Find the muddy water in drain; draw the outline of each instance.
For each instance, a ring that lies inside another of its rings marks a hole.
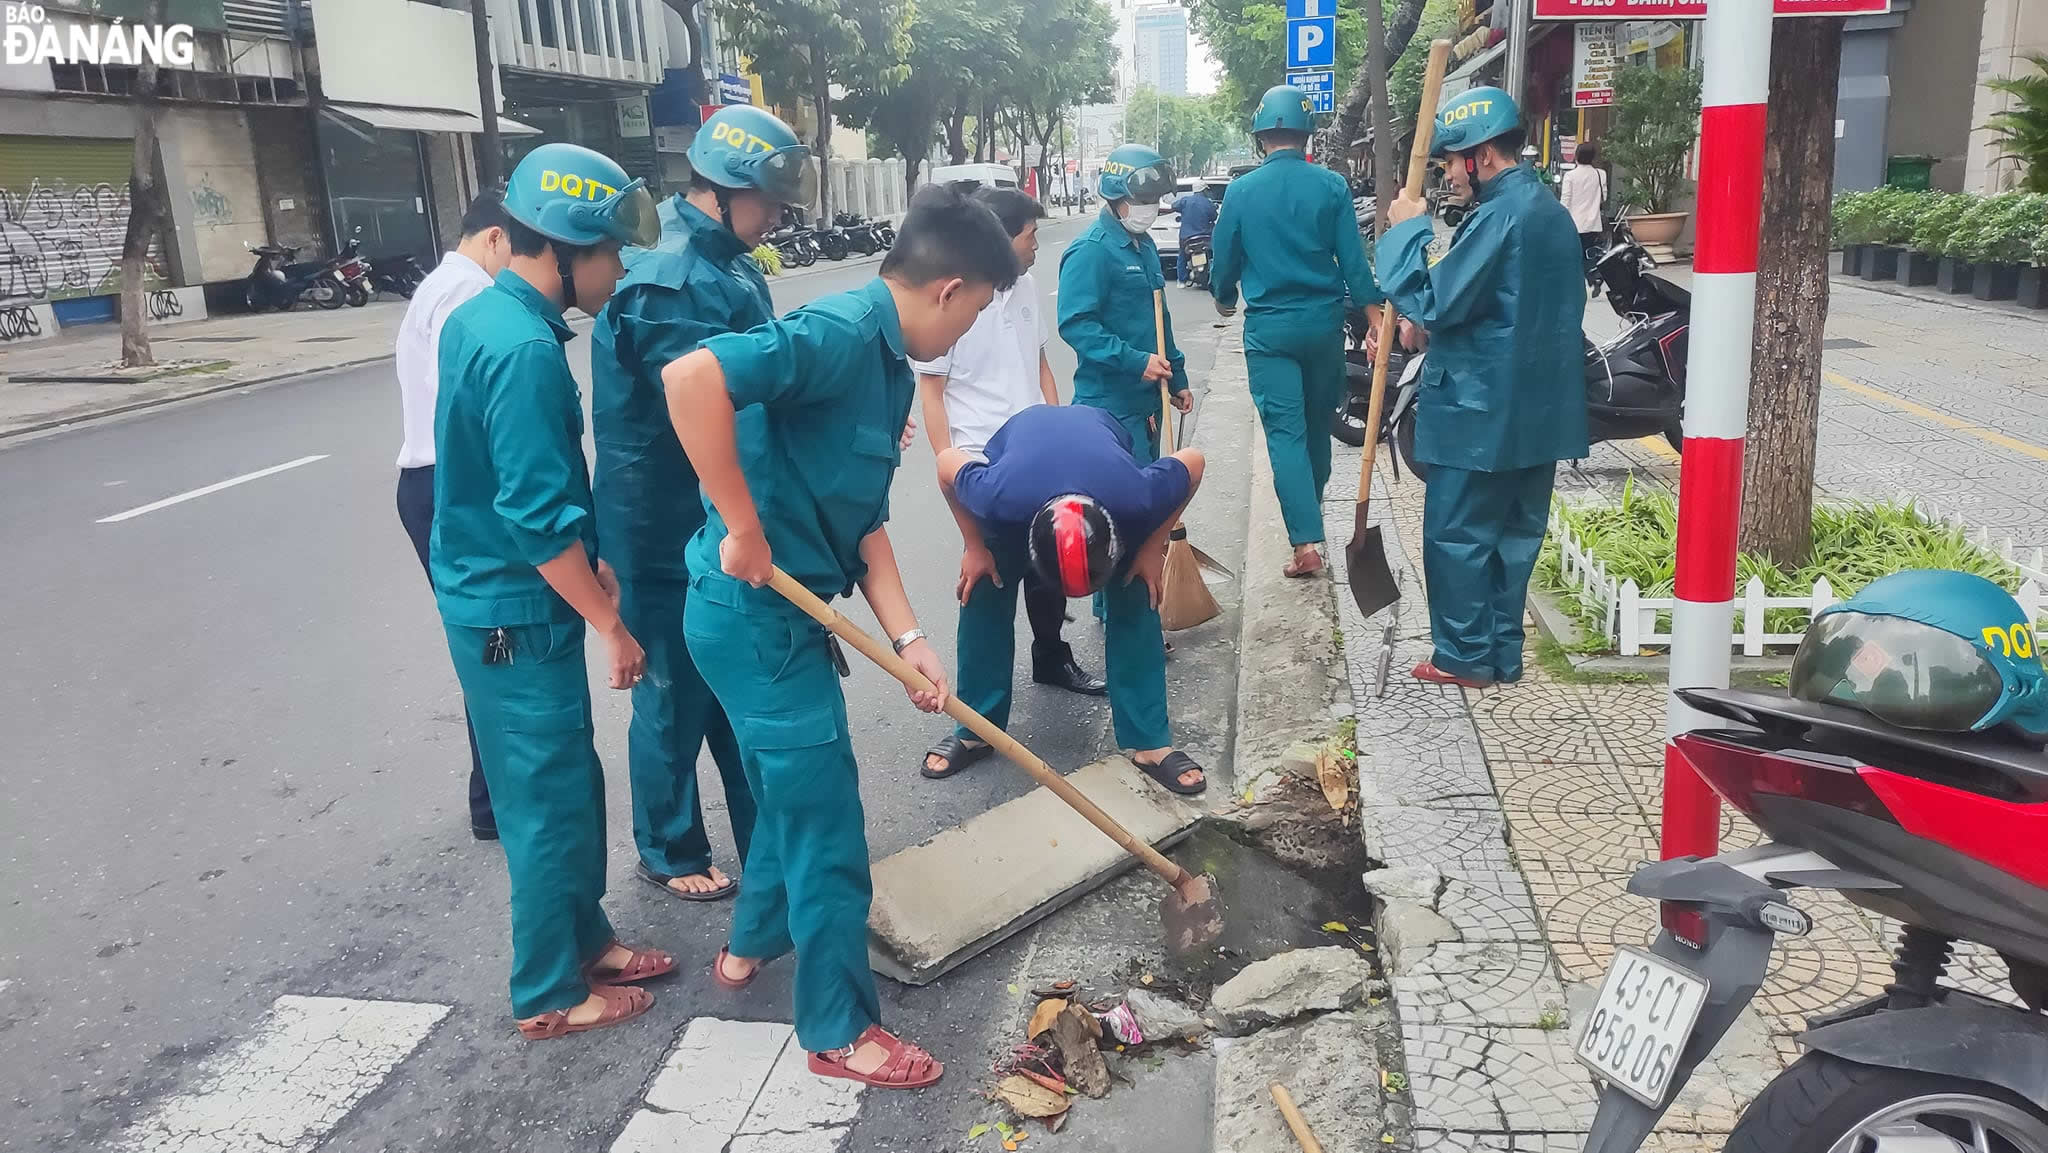
[[[1168,961],[1172,976],[1192,989],[1204,991],[1229,979],[1248,964],[1295,948],[1374,945],[1372,956],[1377,970],[1376,943],[1371,932],[1373,902],[1361,883],[1360,872],[1367,866],[1361,849],[1357,867],[1333,868],[1312,873],[1296,871],[1256,847],[1239,842],[1218,825],[1204,823],[1170,856],[1189,870],[1212,876],[1224,923],[1222,938],[1206,951]],[[1345,932],[1323,928],[1326,924],[1343,924]]]

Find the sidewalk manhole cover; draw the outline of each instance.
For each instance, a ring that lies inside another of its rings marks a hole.
[[[345,341],[353,339],[353,337],[343,336],[319,336],[300,339],[299,343],[327,343]]]
[[[1823,341],[1823,350],[1846,349],[1858,349],[1873,347],[1868,343],[1849,338],[1830,338]]]
[[[186,336],[182,337],[164,338],[164,342],[205,343],[236,343],[249,341],[256,338],[250,336]]]

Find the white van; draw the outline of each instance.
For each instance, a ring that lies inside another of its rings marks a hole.
[[[1015,169],[1007,165],[992,163],[971,163],[961,165],[939,166],[931,170],[930,183],[944,185],[959,181],[973,181],[985,187],[1016,190],[1019,186]]]

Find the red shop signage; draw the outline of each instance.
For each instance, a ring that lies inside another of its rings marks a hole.
[[[1534,18],[1540,20],[1622,20],[1699,19],[1706,15],[1706,0],[1534,0]],[[1779,17],[1798,16],[1841,16],[1883,14],[1889,10],[1889,0],[1775,0],[1775,15]]]

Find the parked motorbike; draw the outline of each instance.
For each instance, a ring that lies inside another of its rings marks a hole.
[[[850,246],[847,238],[838,227],[828,227],[811,228],[811,237],[818,246],[821,254],[824,258],[835,261],[843,261],[849,256]]]
[[[806,238],[799,236],[797,228],[786,225],[765,235],[764,242],[773,245],[779,252],[785,265],[792,267],[807,267],[815,264],[818,258],[815,245]]]
[[[848,248],[852,253],[864,256],[872,255],[882,250],[882,245],[873,223],[860,215],[848,212],[835,214],[834,225],[845,238]]]
[[[1210,266],[1212,258],[1212,236],[1206,234],[1189,238],[1180,248],[1179,259],[1187,262],[1189,283],[1194,289],[1207,290],[1210,284]]]
[[[1630,235],[1609,248],[1593,268],[1611,308],[1628,323],[1622,332],[1602,345],[1584,339],[1585,389],[1591,443],[1662,435],[1673,448],[1682,448],[1682,425],[1690,307],[1690,292],[1653,273],[1654,262]],[[1426,354],[1414,354],[1399,369],[1400,387],[1389,386],[1380,438],[1396,446],[1398,463],[1426,482],[1428,469],[1414,458],[1416,405],[1425,376]],[[1333,435],[1348,444],[1363,444],[1363,425],[1370,393],[1371,362],[1364,354],[1362,318],[1347,354],[1347,397],[1333,425]],[[1389,382],[1397,370],[1390,360]]]
[[[363,307],[369,303],[374,291],[371,286],[369,273],[370,265],[360,255],[360,243],[358,239],[351,238],[336,256],[336,277],[342,283],[344,300],[350,307]]]
[[[389,293],[410,299],[426,276],[416,258],[409,253],[376,256],[368,260],[369,281],[373,293]]]
[[[875,233],[883,249],[891,249],[896,241],[896,231],[888,220],[876,220],[875,225]]]
[[[252,313],[269,309],[288,310],[302,299],[325,309],[337,309],[343,305],[344,286],[335,274],[339,261],[334,259],[312,262],[295,262],[299,246],[253,246],[244,241],[244,247],[257,257],[257,262],[246,280],[245,299]]]
[[[2048,1150],[2048,1082],[2040,1073],[2048,1031],[2048,859],[2040,850],[2039,815],[2048,796],[2048,752],[2004,735],[1903,730],[1850,706],[1750,691],[1679,689],[1684,704],[1729,723],[1678,736],[1675,748],[1711,787],[1763,831],[1767,844],[1704,859],[1680,858],[1643,867],[1627,885],[1631,894],[1664,902],[1663,931],[1648,950],[1621,949],[1575,1044],[1576,1055],[1605,1081],[1586,1153],[1634,1153],[1699,1063],[1706,1059],[1765,979],[1775,938],[1808,933],[1812,919],[1787,898],[1793,889],[1828,890],[1902,925],[1893,961],[1894,980],[1881,995],[1806,1022],[1805,1054],[1773,1079],[1742,1115],[1725,1148],[1742,1153],[1962,1153]],[[2006,962],[2014,1004],[1941,984],[1958,940],[1989,947]],[[1937,672],[1930,691],[1957,691]],[[1846,658],[1854,671],[1872,645]],[[1879,657],[1874,675],[1896,677]]]

